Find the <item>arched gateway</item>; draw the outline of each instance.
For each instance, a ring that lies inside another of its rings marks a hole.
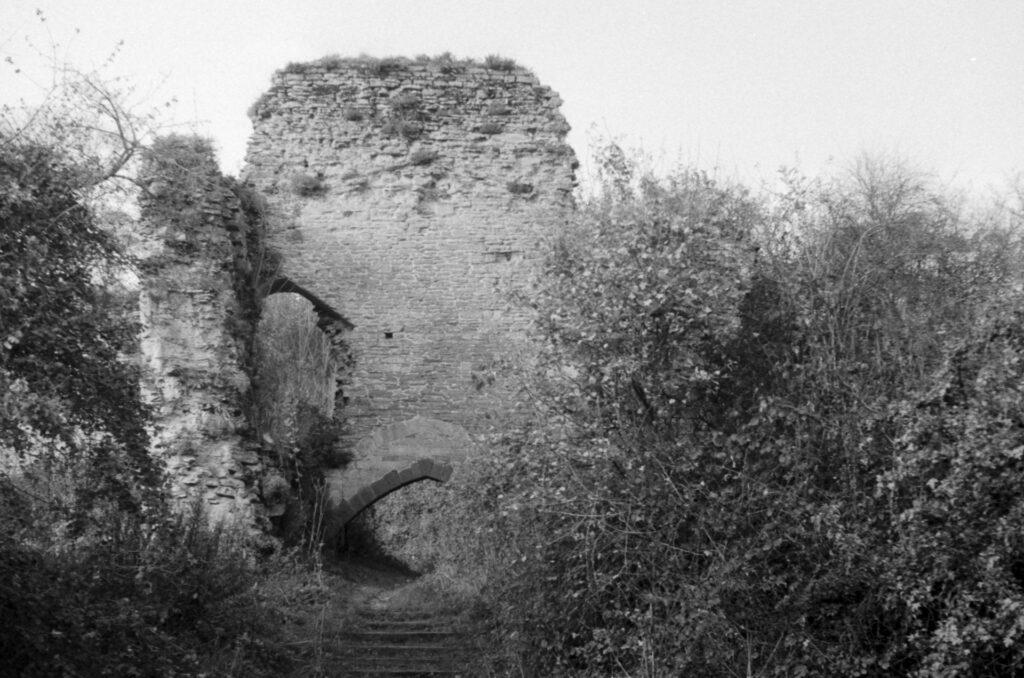
[[[445,482],[451,477],[455,466],[473,452],[474,444],[463,427],[434,419],[419,416],[405,421],[379,427],[355,445],[353,462],[344,469],[328,474],[328,496],[324,540],[326,544],[333,544],[343,526],[369,506],[393,492],[415,482],[426,480]]]

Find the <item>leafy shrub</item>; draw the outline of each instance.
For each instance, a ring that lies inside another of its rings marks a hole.
[[[495,54],[486,56],[484,63],[485,67],[492,70],[503,71],[513,71],[517,66],[516,62],[510,58],[506,58]]]
[[[995,309],[950,355],[949,361],[926,396],[902,406],[896,418],[900,425],[894,465],[884,474],[878,489],[893,507],[893,547],[886,558],[881,596],[899,624],[900,638],[895,648],[921,676],[938,668],[964,675],[1015,675],[1024,671],[1024,653],[1018,640],[1024,614],[1024,504],[1017,489],[1024,480],[1024,435],[1020,417],[1024,400],[1019,385],[1024,377],[1024,320],[1019,299],[1008,299],[1007,307]]]
[[[603,187],[553,243],[541,278],[528,297],[545,347],[525,375],[539,411],[535,419],[508,429],[494,456],[498,471],[481,482],[489,488],[476,513],[488,514],[510,567],[491,581],[505,636],[518,638],[525,671],[542,675],[1015,675],[1024,669],[1015,638],[1024,621],[1016,493],[1021,445],[1017,420],[1022,323],[1007,292],[1019,279],[1018,238],[989,227],[962,224],[959,211],[903,168],[864,162],[833,184],[796,182],[770,206],[694,171],[653,179],[613,147],[598,162]]]
[[[112,504],[125,511],[138,511],[159,502],[158,492],[162,481],[161,467],[148,455],[148,408],[140,401],[138,371],[119,357],[134,350],[138,327],[113,291],[117,273],[129,262],[112,233],[102,227],[80,197],[82,174],[55,149],[12,142],[0,147],[0,252],[0,313],[4,317],[0,337],[0,448],[23,456],[32,451],[54,466],[73,465],[89,480],[78,487],[73,521],[84,530],[92,508]]]
[[[97,515],[89,540],[79,540],[73,548],[61,536],[51,541],[39,523],[35,537],[28,543],[6,529],[0,531],[0,607],[6,611],[0,626],[0,645],[6,649],[4,669],[15,675],[170,675],[197,674],[204,659],[217,652],[220,644],[233,642],[257,628],[253,622],[262,611],[249,608],[245,596],[255,577],[236,535],[208,528],[207,517],[197,508],[189,515],[177,518],[163,513],[142,517],[113,510]]]

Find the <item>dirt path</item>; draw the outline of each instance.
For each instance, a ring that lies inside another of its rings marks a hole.
[[[480,667],[484,649],[480,629],[482,625],[466,601],[455,600],[440,593],[430,580],[378,561],[349,560],[325,567],[322,575],[321,602],[304,607],[306,613],[295,619],[294,644],[301,645],[306,663],[295,675],[326,677],[403,676],[442,676],[472,678],[487,675]]]

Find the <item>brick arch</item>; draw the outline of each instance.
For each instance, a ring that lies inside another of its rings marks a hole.
[[[347,331],[354,329],[354,325],[328,304],[315,294],[283,275],[278,275],[269,287],[268,295],[279,293],[294,293],[304,298],[312,304],[320,323],[336,323],[343,329]]]
[[[327,508],[329,514],[326,518],[327,528],[324,537],[324,544],[335,544],[340,533],[348,523],[368,507],[395,491],[413,483],[425,480],[433,480],[437,482],[448,482],[453,472],[453,466],[426,458],[422,458],[404,469],[391,471],[372,483],[365,485],[347,499],[333,504]]]

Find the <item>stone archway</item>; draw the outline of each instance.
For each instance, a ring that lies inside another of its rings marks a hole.
[[[346,524],[365,509],[386,496],[403,487],[422,480],[447,481],[453,474],[456,464],[472,453],[474,444],[468,433],[460,426],[432,418],[418,416],[411,419],[379,427],[354,445],[354,460],[348,467],[328,475],[328,498],[325,510],[325,525],[324,544],[333,545]]]
[[[401,470],[392,470],[377,480],[360,488],[350,498],[343,500],[332,509],[332,520],[341,528],[357,516],[364,510],[393,492],[413,483],[425,480],[432,480],[438,482],[448,482],[453,472],[453,466],[432,459],[424,458]]]

